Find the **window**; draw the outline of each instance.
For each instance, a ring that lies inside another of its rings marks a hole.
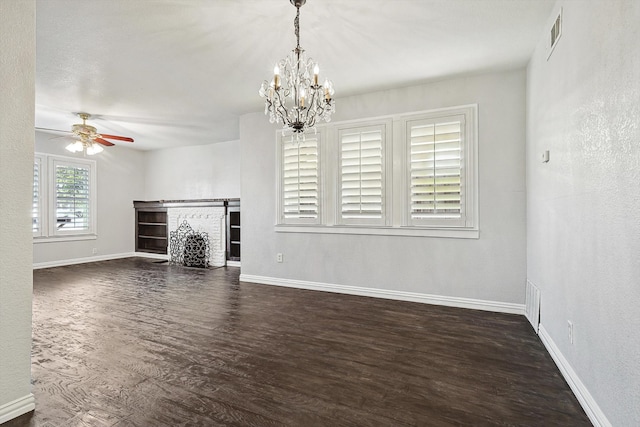
[[[54,167],[53,173],[55,185],[53,197],[54,201],[53,205],[55,213],[55,234],[65,234],[91,231],[91,217],[93,213],[91,206],[91,177],[92,171],[91,164],[65,161],[60,159],[54,159],[53,163]]]
[[[42,156],[35,156],[34,161],[33,188],[32,205],[32,230],[34,236],[41,236],[43,227],[42,214],[41,179],[42,163],[43,159]]]
[[[314,136],[299,144],[278,137],[279,175],[279,216],[275,231],[292,232],[392,235],[464,238],[478,238],[477,105],[465,106],[323,125],[324,139]]]
[[[476,123],[477,107],[475,105],[430,112],[404,117],[405,147],[407,163],[406,172],[406,225],[412,227],[423,227],[477,230],[477,146]]]
[[[96,162],[92,160],[74,159],[58,156],[38,154],[35,158],[34,165],[33,212],[33,231],[37,241],[44,241],[48,238],[80,239],[89,238],[95,238],[96,222],[96,210],[95,206],[96,196]]]
[[[306,136],[304,141],[297,142],[290,137],[281,137],[279,146],[281,170],[280,177],[281,200],[279,222],[285,224],[318,224],[320,219],[320,192],[319,145],[320,134]]]
[[[386,136],[385,125],[376,125],[358,128],[339,128],[338,133],[339,154],[338,193],[339,207],[338,222],[342,224],[361,225],[384,225],[387,219],[386,210],[386,203],[385,144]]]
[[[466,139],[465,130],[465,114],[437,117],[427,117],[407,121],[406,127],[408,160],[408,225],[417,226],[466,226],[465,181],[467,171],[463,163],[464,148],[463,143]]]

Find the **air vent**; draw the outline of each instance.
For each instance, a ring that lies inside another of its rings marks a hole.
[[[527,280],[526,283],[525,308],[525,315],[533,327],[537,334],[538,333],[540,320],[540,310],[541,294],[539,288],[532,283],[531,281]]]
[[[550,57],[561,36],[562,32],[562,8],[560,10],[555,20],[554,20],[550,30],[550,42],[548,46],[548,58]]]

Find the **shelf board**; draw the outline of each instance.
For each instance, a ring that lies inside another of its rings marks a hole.
[[[162,249],[157,249],[142,248],[138,248],[137,251],[140,252],[152,253],[161,254],[167,254],[166,250]]]
[[[239,241],[232,241],[229,243],[233,244],[240,245],[241,242]]]
[[[235,229],[239,229],[242,227],[239,225],[231,225],[231,228]]]
[[[154,222],[138,222],[138,225],[143,225],[148,226],[146,225],[157,226],[164,226],[168,225],[166,223]]]
[[[142,235],[138,235],[138,238],[150,239],[163,240],[167,240],[167,237],[165,236],[154,236]]]

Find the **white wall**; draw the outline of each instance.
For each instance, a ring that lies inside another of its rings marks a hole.
[[[0,337],[0,423],[33,409],[34,405],[30,382],[31,318],[32,272],[31,265],[32,254],[30,214],[33,170],[35,75],[35,1],[0,0],[0,214]]]
[[[87,157],[97,161],[97,239],[66,242],[42,242],[33,244],[33,261],[35,265],[41,264],[48,265],[61,261],[93,257],[93,248],[97,249],[96,258],[132,253],[135,249],[135,213],[132,201],[144,198],[144,181],[145,153],[121,146],[107,147],[101,154]],[[71,157],[83,157],[83,154],[73,154],[64,149],[67,144],[63,139],[52,139],[52,134],[36,132],[36,152],[60,155]]]
[[[262,113],[247,114],[241,118],[240,131],[242,170],[242,276],[257,276],[448,296],[520,304],[524,304],[525,274],[525,157],[525,70],[517,70],[457,79],[345,98],[337,99],[335,121],[478,103],[479,115],[480,240],[465,239],[387,236],[282,233],[274,232],[276,202],[275,127]],[[277,252],[284,254],[284,263],[276,263]]]
[[[146,166],[146,175],[145,200],[176,200],[193,199],[240,198],[240,149],[238,140],[201,146],[191,146],[151,151],[147,153]]]
[[[527,277],[541,289],[541,331],[548,335],[589,393],[611,424],[618,426],[640,425],[640,218],[640,57],[638,47],[640,39],[640,2],[633,0],[583,0],[558,2],[564,11],[563,34],[552,56],[547,60],[545,31],[528,67],[527,168]],[[569,343],[567,321],[574,322],[575,344]],[[550,162],[544,165],[538,157],[544,149],[550,150]]]

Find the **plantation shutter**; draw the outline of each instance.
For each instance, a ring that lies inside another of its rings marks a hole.
[[[283,142],[283,158],[282,177],[283,215],[285,219],[317,219],[319,210],[319,180],[318,155],[319,145],[317,136],[307,136],[304,141],[299,142],[295,141]]]
[[[339,135],[340,151],[340,210],[342,219],[354,224],[363,223],[380,222],[383,218],[383,189],[384,181],[383,168],[384,136],[383,127],[377,126],[364,129],[356,130],[349,129],[341,131]]]
[[[462,169],[464,117],[460,116],[447,118],[410,122],[408,127],[410,148],[410,220],[448,218],[462,218]]]
[[[34,158],[33,184],[32,207],[32,229],[33,233],[38,235],[41,234],[42,223],[41,222],[41,217],[42,213],[40,201],[41,197],[40,191],[41,187],[41,158]]]
[[[59,231],[89,230],[90,226],[90,222],[91,190],[91,171],[89,166],[72,165],[64,164],[56,164],[55,169],[55,208],[56,226]]]

